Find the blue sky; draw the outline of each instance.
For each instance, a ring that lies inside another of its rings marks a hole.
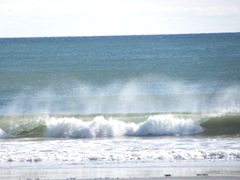
[[[0,37],[31,37],[54,36],[88,36],[111,35],[127,35],[150,34],[168,34],[191,33],[231,32],[240,32],[240,0],[37,0],[0,0]]]

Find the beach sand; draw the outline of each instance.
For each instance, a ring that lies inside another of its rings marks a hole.
[[[239,180],[240,178],[238,177],[224,176],[226,177],[168,177],[150,178],[113,178],[115,179],[108,178],[104,178],[86,179],[79,179],[74,177],[70,177],[65,179],[66,178],[61,178],[49,177],[48,179],[42,178],[34,178],[22,177],[14,176],[16,177],[12,177],[11,180],[14,179],[17,180]],[[6,178],[0,179],[3,180],[10,180],[7,176]]]
[[[240,180],[240,172],[237,166],[235,170],[229,169],[225,170],[221,169],[217,170],[212,168],[176,168],[128,168],[91,168],[59,169],[43,168],[35,169],[37,168],[29,169],[31,168],[7,169],[0,169],[0,179],[3,180],[77,180],[88,179],[94,180],[98,179],[119,180],[145,180],[143,179],[152,180],[186,180],[201,180],[205,179],[210,180]]]

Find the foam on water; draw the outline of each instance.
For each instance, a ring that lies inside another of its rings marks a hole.
[[[95,117],[92,121],[88,122],[85,122],[79,119],[73,118],[51,118],[47,119],[47,131],[45,135],[47,137],[66,137],[83,138],[104,137],[112,137],[128,135],[132,135],[134,132],[136,128],[136,124],[132,123],[129,124],[124,122],[113,120],[107,120],[102,116],[98,116],[100,117]]]
[[[65,137],[84,138],[107,137],[132,136],[150,136],[173,135],[182,135],[197,134],[203,130],[191,120],[185,119],[181,119],[177,118],[172,115],[157,115],[153,116],[150,116],[148,120],[138,124],[134,123],[129,123],[112,119],[107,120],[102,116],[95,117],[92,121],[88,122],[83,121],[75,118],[47,118],[47,131],[45,135],[47,137]]]
[[[172,115],[156,115],[154,116],[150,116],[148,120],[145,122],[139,125],[139,127],[137,129],[136,134],[141,136],[150,135],[156,136],[159,135],[180,135],[197,134],[203,130],[197,125],[192,121],[194,120],[188,119],[177,118]]]
[[[205,162],[214,160],[217,161],[240,161],[240,145],[239,138],[230,138],[226,137],[222,138],[209,138],[207,139],[199,137],[191,138],[193,137],[164,137],[162,138],[122,138],[104,139],[106,138],[85,140],[86,139],[68,139],[64,140],[60,139],[48,140],[29,140],[29,139],[18,141],[1,140],[0,158],[0,162],[17,162],[22,163],[26,162],[33,163],[31,162],[71,163],[78,164],[82,166],[102,166],[100,167],[115,165],[133,164],[135,165],[140,163],[143,167],[145,162],[151,164],[165,162],[174,162],[183,161],[188,162],[197,161],[201,161]]]
[[[194,113],[171,113],[169,114],[105,114],[104,116],[90,115],[80,116],[82,115],[68,116],[59,115],[51,116],[9,116],[0,118],[0,139],[6,138],[33,137],[84,138],[118,137],[136,136],[134,137],[149,136],[171,136],[202,135],[236,135],[240,134],[240,113],[212,113],[208,114]]]

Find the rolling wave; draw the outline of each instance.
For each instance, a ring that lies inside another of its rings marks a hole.
[[[68,116],[62,116],[58,115],[54,116],[43,116],[39,117],[35,116],[16,116],[0,117],[0,138],[38,137],[71,138],[90,138],[113,137],[127,137],[132,136],[136,137],[149,136],[175,136],[198,135],[203,135],[207,136],[212,135],[236,135],[240,134],[240,113],[209,114],[190,113],[172,113],[168,114],[115,114],[111,115],[107,114],[102,116],[94,115],[80,116],[82,115]]]

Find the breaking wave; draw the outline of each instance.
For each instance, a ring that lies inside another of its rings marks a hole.
[[[111,119],[107,120],[102,116],[94,118],[94,120],[89,122],[84,122],[80,120],[73,118],[67,119],[69,118],[57,119],[50,119],[47,124],[47,131],[45,136],[50,137],[70,137],[79,138],[106,137],[129,136],[150,136],[173,135],[179,135],[196,134],[202,130],[191,121],[187,120],[176,120],[173,116],[169,115],[159,116],[155,116],[150,116],[148,120],[138,124],[132,122],[128,123],[121,121]]]
[[[179,114],[155,114],[151,115],[143,114],[116,115],[96,116],[94,115],[86,117],[63,117],[57,116],[53,117],[49,116],[36,117],[34,116],[20,117],[16,116],[12,117],[2,117],[0,121],[0,138],[33,137],[49,137],[72,138],[88,138],[111,137],[133,136],[137,137],[146,136],[173,136],[196,135],[223,135],[240,134],[240,115],[235,113],[233,114],[229,113],[225,114],[206,114],[183,113]],[[143,119],[147,116],[146,120]]]

